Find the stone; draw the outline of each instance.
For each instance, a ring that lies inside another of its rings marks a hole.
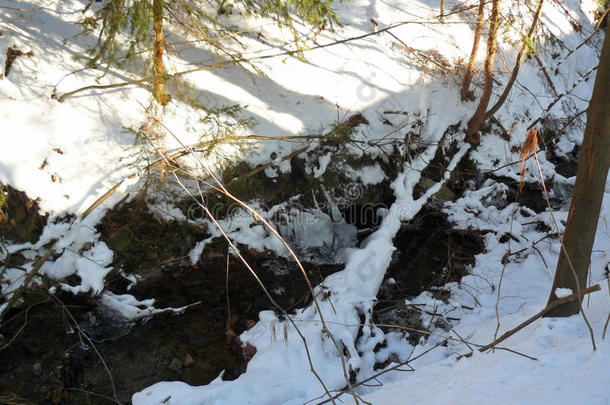
[[[175,358],[171,361],[171,362],[169,366],[170,369],[179,370],[182,368],[183,364],[179,359]]]
[[[33,364],[32,369],[32,374],[37,377],[41,376],[42,374],[42,366],[41,362],[37,362]]]
[[[191,355],[187,353],[184,358],[184,359],[183,363],[184,367],[189,367],[193,366],[195,362],[192,356]]]

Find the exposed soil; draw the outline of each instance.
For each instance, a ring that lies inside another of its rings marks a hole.
[[[27,294],[22,304],[11,311],[0,330],[0,404],[8,402],[8,398],[23,398],[24,403],[47,404],[109,404],[113,395],[111,380],[101,358],[112,375],[117,399],[128,404],[132,394],[160,381],[180,380],[192,385],[207,384],[225,370],[223,379],[234,379],[244,371],[253,349],[240,344],[236,336],[254,324],[260,311],[272,308],[260,287],[242,264],[231,255],[227,279],[227,244],[219,239],[207,246],[201,259],[195,266],[186,257],[194,243],[208,236],[206,229],[176,221],[167,222],[149,212],[144,202],[135,200],[112,209],[98,226],[102,239],[114,252],[114,269],[106,277],[106,289],[118,294],[131,294],[141,300],[155,297],[155,308],[190,306],[181,315],[159,314],[150,319],[128,322],[100,307],[97,299],[83,295],[76,296],[59,292],[55,299],[47,294],[51,281],[45,280],[46,285]],[[444,216],[432,207],[433,203],[413,221],[405,225],[395,240],[397,251],[386,278],[392,277],[395,283],[385,283],[379,297],[376,321],[417,326],[420,318],[408,308],[401,308],[397,303],[426,289],[461,279],[483,247],[482,239],[474,233],[452,231]],[[241,245],[240,249],[278,303],[288,311],[307,305],[312,300],[295,263],[266,252],[255,252]],[[391,194],[386,182],[376,188],[364,189],[364,194],[341,209],[347,221],[367,233],[380,223],[375,208],[391,204]],[[317,284],[330,274],[341,269],[341,265],[316,265],[304,263],[312,283]],[[40,223],[36,208],[29,208],[22,227],[16,227],[16,233]],[[255,189],[267,180],[256,175],[248,178],[245,185]],[[302,191],[300,186],[289,194],[269,197],[282,200]],[[131,289],[129,280],[118,269],[128,276],[137,275],[141,278]],[[92,341],[80,337],[79,330],[83,330]]]
[[[27,52],[24,52],[20,50],[15,48],[9,47],[6,52],[6,57],[4,73],[4,77],[8,77],[9,74],[11,70],[12,65],[16,58],[20,56],[33,56],[33,53],[31,51]]]
[[[2,345],[8,344],[13,336],[19,336],[0,353],[0,393],[16,394],[32,403],[77,404],[89,403],[85,394],[71,390],[75,388],[113,396],[108,374],[86,339],[84,347],[63,304],[79,324],[89,335],[113,376],[118,397],[127,404],[132,394],[159,381],[179,380],[196,385],[207,384],[225,368],[224,379],[234,379],[245,370],[246,360],[232,332],[239,334],[258,319],[258,312],[271,307],[258,286],[239,264],[231,261],[228,283],[232,317],[229,330],[227,326],[227,309],[224,260],[212,260],[201,265],[199,269],[179,269],[137,286],[129,292],[138,298],[158,297],[157,307],[172,306],[176,307],[201,301],[200,305],[189,308],[182,315],[160,314],[147,321],[140,321],[131,325],[103,317],[94,300],[85,296],[59,295],[62,304],[45,296],[42,292],[29,295],[20,311],[15,310],[7,319],[13,318],[0,329]],[[266,284],[285,288],[285,293],[273,297],[286,307],[305,305],[308,295],[294,266],[282,260],[269,266],[262,266],[269,258],[249,256],[256,268],[269,269],[261,272]],[[316,281],[336,269],[319,269],[309,265],[311,278]],[[276,275],[272,270],[277,265],[282,266],[288,274]],[[89,395],[91,403],[109,403],[108,400]],[[94,329],[91,320],[92,315],[98,319]]]
[[[422,291],[431,290],[438,299],[449,299],[449,293],[441,288],[448,282],[460,282],[461,278],[469,273],[470,266],[474,264],[474,256],[484,251],[484,242],[480,234],[474,232],[452,230],[444,214],[437,211],[429,211],[423,210],[410,224],[405,224],[393,242],[397,248],[387,272],[378,296],[378,302],[375,308],[374,321],[379,324],[388,325],[395,325],[412,329],[408,334],[411,343],[415,345],[423,334],[413,331],[426,329],[421,323],[419,308],[405,305],[404,300],[419,295]],[[391,327],[381,327],[385,330],[394,329]]]
[[[36,242],[39,238],[41,232],[45,225],[48,217],[40,214],[37,202],[28,198],[24,192],[16,190],[9,186],[4,186],[0,183],[0,189],[3,195],[0,195],[0,212],[0,238],[4,238],[16,242]]]
[[[250,353],[241,347],[235,337],[258,320],[258,312],[271,307],[258,285],[242,264],[231,256],[227,280],[225,254],[204,254],[202,262],[192,267],[183,260],[173,260],[184,254],[185,237],[202,231],[186,225],[167,223],[154,218],[141,203],[135,202],[114,209],[102,223],[103,237],[109,245],[114,244],[116,265],[129,264],[131,270],[145,276],[127,292],[128,282],[114,270],[108,277],[108,289],[116,293],[129,293],[140,299],[156,297],[156,308],[178,307],[199,302],[180,315],[160,314],[148,320],[126,323],[99,309],[96,298],[59,293],[56,300],[48,296],[45,288],[29,293],[22,305],[11,312],[0,329],[0,347],[7,346],[0,353],[0,401],[14,395],[36,404],[108,404],[111,400],[98,396],[112,397],[112,387],[108,374],[98,357],[103,358],[112,374],[118,399],[128,404],[132,394],[159,381],[181,380],[194,385],[207,384],[225,369],[224,379],[234,379],[244,371]],[[287,310],[306,305],[311,299],[301,275],[294,263],[267,253],[249,251],[242,246],[242,251],[277,301]],[[304,263],[312,283],[319,283],[327,274],[340,270],[340,266],[316,266]],[[227,252],[226,244],[220,241],[211,245],[207,252]],[[71,316],[93,341],[81,340]],[[115,240],[126,238],[134,249],[125,249]],[[228,322],[227,285],[231,316]],[[114,221],[120,218],[126,221],[120,227]],[[125,225],[132,227],[130,233],[124,230]]]
[[[469,267],[474,264],[474,256],[482,252],[484,248],[484,241],[478,233],[467,231],[452,230],[444,214],[436,211],[421,212],[411,223],[405,225],[396,237],[394,242],[397,247],[391,264],[385,276],[394,278],[395,283],[393,287],[402,298],[413,297],[430,288],[442,286],[449,282],[458,281],[465,275],[469,274]],[[386,296],[382,294],[379,298],[381,303]],[[387,292],[384,294],[394,295]]]

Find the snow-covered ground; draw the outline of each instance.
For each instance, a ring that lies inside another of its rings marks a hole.
[[[395,128],[411,120],[421,119],[423,124],[419,139],[422,150],[391,183],[396,198],[379,229],[356,248],[345,249],[346,269],[330,276],[316,289],[327,297],[319,302],[323,317],[337,344],[344,346],[343,357],[321,327],[321,317],[314,305],[297,311],[293,319],[306,340],[313,367],[330,391],[345,387],[344,367],[353,369],[359,382],[378,372],[373,367],[394,352],[400,362],[427,352],[410,364],[415,372],[392,371],[355,390],[375,404],[395,404],[421,400],[436,403],[610,403],[610,337],[601,338],[610,305],[604,271],[610,260],[610,183],[607,187],[591,264],[591,284],[601,283],[602,290],[585,299],[585,311],[594,331],[598,350],[592,351],[588,331],[580,315],[564,319],[540,319],[500,345],[520,353],[500,350],[457,360],[458,355],[470,352],[468,344],[488,344],[499,326],[499,335],[541,310],[547,301],[559,250],[559,240],[547,236],[535,226],[538,221],[554,228],[548,212],[536,213],[508,202],[506,186],[487,181],[444,208],[455,226],[486,231],[486,251],[478,256],[470,275],[445,287],[453,293],[447,303],[427,292],[410,301],[431,313],[452,317],[451,330],[433,329],[433,335],[414,348],[398,333],[385,334],[373,324],[371,312],[394,248],[392,241],[403,221],[411,220],[440,186],[440,182],[416,200],[412,190],[437,149],[459,144],[452,156],[448,171],[468,152],[480,171],[496,169],[495,174],[519,180],[518,159],[528,126],[541,116],[560,122],[588,107],[602,35],[568,56],[593,30],[594,0],[544,3],[541,34],[536,44],[541,63],[550,75],[552,87],[535,57],[526,59],[508,101],[497,114],[498,121],[510,132],[510,141],[494,134],[483,137],[480,145],[471,150],[462,143],[463,131],[444,136],[448,127],[460,123],[462,130],[477,104],[459,101],[460,74],[471,49],[476,9],[446,16],[443,24],[438,23],[438,1],[354,0],[337,7],[345,28],[334,33],[323,31],[317,38],[319,45],[360,35],[409,20],[387,32],[305,53],[309,63],[283,57],[256,63],[266,76],[254,76],[236,67],[195,72],[187,77],[205,105],[241,104],[244,116],[254,117],[259,124],[241,132],[269,136],[300,135],[314,132],[356,112],[362,112],[371,125],[361,126],[357,135],[369,141],[406,134]],[[93,226],[124,193],[136,187],[138,176],[123,183],[116,194],[82,221],[53,224],[53,219],[67,213],[79,214],[117,183],[134,173],[133,134],[125,128],[137,128],[147,118],[142,106],[151,104],[150,94],[138,87],[81,93],[60,103],[50,97],[55,89],[58,95],[92,83],[102,72],[87,70],[69,74],[83,65],[73,59],[91,44],[91,38],[75,37],[85,1],[0,0],[0,66],[5,64],[5,48],[12,46],[33,55],[16,58],[9,76],[0,81],[0,120],[3,134],[0,152],[0,181],[39,199],[41,210],[50,213],[50,223],[30,254],[58,236],[56,251],[67,248],[59,260],[45,264],[40,271],[57,280],[77,273],[83,282],[72,290],[102,295],[104,302],[134,317],[148,315],[133,310],[142,303],[101,291],[114,254],[98,239]],[[240,338],[258,349],[244,374],[234,381],[218,379],[204,387],[192,387],[180,382],[160,382],[134,395],[133,404],[298,404],[324,401],[322,384],[310,370],[305,347],[293,325],[268,311],[260,313],[260,322]],[[199,123],[197,112],[174,101],[158,115],[184,143],[195,144],[206,125]],[[507,81],[518,46],[510,43],[521,36],[511,28],[501,35],[496,66],[500,90]],[[252,165],[266,162],[273,151],[281,157],[301,145],[262,141],[246,158]],[[204,49],[185,49],[167,59],[175,72],[211,58]],[[577,121],[558,139],[557,153],[568,154],[582,140],[583,121]],[[541,170],[557,195],[572,185],[575,179],[561,177],[541,152]],[[249,26],[273,44],[286,35],[262,19]],[[527,25],[532,12],[514,2],[504,2],[504,13]],[[244,39],[251,55],[276,53],[277,49],[253,38]],[[23,272],[8,268],[3,293],[23,282]],[[509,245],[498,240],[506,233],[512,234],[511,251],[525,250],[501,265]],[[257,243],[272,236],[264,232],[254,235],[233,235],[243,243]],[[527,164],[526,182],[541,183],[533,158]],[[111,71],[100,81],[102,85],[126,79],[126,72]],[[437,62],[422,66],[404,44]],[[567,205],[554,214],[559,223],[567,218]],[[446,9],[477,2],[446,1]],[[386,110],[409,112],[407,118],[385,114]],[[372,170],[364,179],[373,181],[380,176]],[[285,161],[271,169],[290,170]],[[384,341],[387,346],[376,353],[371,350]],[[83,257],[74,254],[91,242]],[[559,96],[566,93],[548,112],[546,108]],[[168,150],[179,146],[168,137]]]

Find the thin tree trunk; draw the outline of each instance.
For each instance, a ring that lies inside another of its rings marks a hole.
[[[488,36],[487,51],[484,68],[485,74],[485,81],[483,93],[473,117],[469,120],[466,133],[466,141],[472,144],[479,144],[479,139],[477,132],[484,119],[488,104],[492,93],[493,85],[494,60],[496,51],[497,39],[497,33],[499,25],[500,9],[501,0],[493,0],[490,28]]]
[[[472,51],[462,84],[461,97],[461,101],[474,100],[474,94],[469,89],[474,72],[475,65],[480,39],[482,33],[483,25],[484,12],[485,0],[480,0],[477,15],[477,22],[475,30]]]
[[[439,22],[443,23],[444,21],[444,0],[440,0],[440,15]]]
[[[165,91],[164,80],[165,71],[163,62],[164,46],[163,21],[163,14],[164,0],[153,0],[153,14],[154,36],[154,53],[153,76],[153,96],[159,104],[164,105],[169,101],[170,97]]]
[[[551,303],[557,299],[555,292],[557,288],[570,288],[574,293],[581,292],[586,285],[588,270],[610,163],[610,104],[607,100],[607,96],[610,92],[610,35],[606,33],[592,96],[587,113],[587,120],[584,137],[579,156],[576,180],[567,224],[553,284],[548,302]],[[545,316],[569,316],[580,312],[582,296],[577,300],[558,306]]]
[[[485,115],[485,119],[488,119],[494,115],[500,108],[506,100],[517,77],[523,56],[524,56],[527,45],[526,41],[533,41],[533,37],[540,17],[544,0],[540,0],[531,25],[530,28],[517,56],[510,78],[503,92],[495,104]]]

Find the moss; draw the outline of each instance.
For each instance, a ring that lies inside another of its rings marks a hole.
[[[110,210],[98,226],[103,241],[115,252],[114,265],[129,272],[145,272],[151,269],[157,269],[171,262],[185,257],[197,240],[201,240],[206,235],[205,230],[183,221],[165,221],[149,212],[145,203],[142,199],[138,199]]]
[[[31,221],[31,224],[27,231],[27,240],[32,243],[36,243],[39,239],[42,232],[42,227],[40,222],[38,221]]]
[[[46,223],[47,217],[39,214],[39,210],[37,202],[28,198],[25,193],[14,189],[8,186],[4,187],[1,187],[0,194],[0,236],[15,242],[37,242]]]

